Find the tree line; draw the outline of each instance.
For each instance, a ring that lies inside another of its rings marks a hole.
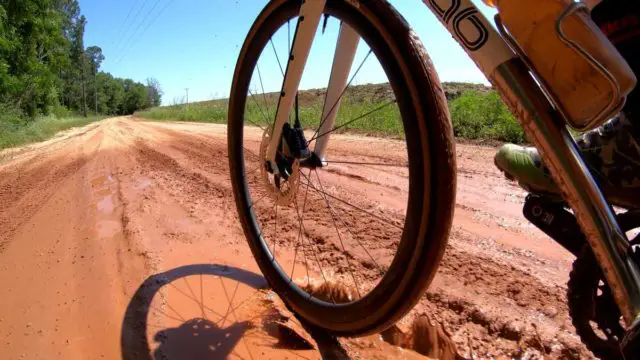
[[[160,105],[162,93],[158,80],[150,79],[144,84],[128,79],[117,78],[100,69],[105,56],[99,46],[85,46],[84,37],[87,20],[82,14],[77,0],[0,0],[0,112],[17,112],[31,118],[41,115],[62,115],[72,113],[83,114],[127,115],[138,110]]]

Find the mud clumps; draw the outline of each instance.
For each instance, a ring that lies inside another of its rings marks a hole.
[[[334,281],[328,281],[321,284],[310,284],[302,288],[307,292],[318,299],[328,302],[331,302],[339,304],[353,302],[356,298],[356,294],[349,288],[340,282]]]
[[[427,314],[423,314],[416,317],[411,326],[409,331],[403,331],[399,326],[394,325],[380,334],[383,339],[389,344],[416,351],[420,354],[436,359],[443,360],[450,360],[465,359],[459,355],[449,333],[441,326],[437,323],[432,321]],[[305,287],[305,290],[315,297],[325,301],[331,301],[337,303],[345,303],[352,302],[355,298],[354,292],[341,282],[333,281],[317,284],[311,284]]]
[[[456,360],[464,358],[458,354],[456,347],[449,333],[441,326],[430,319],[428,315],[423,314],[416,317],[411,326],[408,332],[402,330],[398,325],[394,325],[381,333],[382,338],[390,344],[413,350],[428,357],[441,360]]]
[[[263,302],[264,306],[268,309],[267,314],[263,317],[262,326],[266,333],[279,340],[277,346],[281,348],[297,350],[305,350],[316,349],[310,336],[287,310],[283,303],[279,299],[271,298]]]

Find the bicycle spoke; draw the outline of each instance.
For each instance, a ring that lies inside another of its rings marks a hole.
[[[168,314],[161,309],[157,307],[153,306],[149,306],[153,311],[159,313],[165,317],[169,319],[173,320],[180,323],[180,322],[184,322],[187,321],[183,318],[179,318]],[[166,328],[166,326],[161,326],[162,329]],[[171,310],[175,312],[172,308],[168,306]],[[176,313],[179,317],[180,315]]]
[[[247,172],[246,171],[246,175],[248,175],[252,174],[263,166],[264,165],[260,164],[251,170]]]
[[[297,201],[295,202],[296,208],[296,212],[298,217],[300,229],[299,230],[302,237],[303,242],[304,242],[304,237],[303,233],[306,233],[306,230],[304,226],[303,219],[304,211],[306,207],[307,198],[309,187],[308,185],[305,191],[305,197],[303,203],[303,214],[300,214],[299,207]],[[307,237],[309,245],[312,249],[315,258],[322,277],[325,283],[327,283],[327,280],[323,270],[323,268],[318,256],[318,252],[315,247],[312,243],[310,239]],[[307,272],[308,284],[310,284],[310,278],[308,270],[308,263],[306,263],[306,254],[305,257],[305,262],[307,266]],[[333,297],[330,292],[330,300],[333,304],[337,304],[336,303]],[[311,173],[311,170],[309,170],[309,177]],[[303,244],[303,250],[304,249],[304,244]]]
[[[237,323],[239,322],[238,317],[235,312],[235,310],[232,305],[233,300],[235,297],[237,290],[239,286],[239,282],[236,282],[236,286],[234,290],[233,294],[230,301],[228,295],[227,290],[222,280],[223,279],[219,277],[220,280],[223,287],[223,290],[228,301],[229,301],[229,305],[231,313],[232,314],[235,321]],[[242,337],[242,340],[248,353],[251,360],[253,360],[253,357],[250,349],[246,342],[246,338]],[[238,356],[238,353],[234,355]]]
[[[308,192],[308,187],[307,187],[304,198],[303,203],[302,216],[300,213],[297,201],[297,196],[294,201],[296,209],[296,214],[298,218],[299,221],[298,238],[296,243],[299,243],[302,236],[302,225],[307,198]],[[308,268],[308,264],[306,260],[306,254],[305,257],[305,264],[307,272],[307,278],[309,278]],[[303,246],[303,255],[304,253],[304,244]],[[292,272],[293,274],[293,270],[292,268]],[[294,265],[295,267],[295,262]]]
[[[355,78],[368,58],[372,52],[371,48],[352,76],[338,98],[334,103],[327,114],[327,115],[320,123],[320,124],[312,136],[312,138],[316,137],[321,128],[324,123],[328,118],[328,117],[333,111],[342,98],[352,82]],[[327,90],[328,93],[328,87]]]
[[[188,289],[192,296],[192,297],[198,304],[201,310],[202,314],[204,314],[204,305],[202,302],[198,303],[197,298],[197,297],[195,294],[195,293],[192,288],[188,282],[187,277],[183,277],[183,279],[186,284]]]
[[[332,220],[340,243],[343,250],[349,271],[352,278],[356,287],[356,290],[358,294],[359,298],[362,298],[359,287],[352,269],[351,263],[347,254],[346,249],[336,222],[336,216],[333,212],[330,204],[325,194],[323,198],[331,215]],[[320,186],[321,194],[324,194],[322,183],[318,172],[314,169],[315,174],[318,179],[318,182]]]
[[[297,256],[298,250],[300,243],[300,233],[302,230],[301,219],[300,222],[299,226],[300,226],[299,230],[299,234],[297,239],[295,248],[294,253],[294,257],[292,265],[292,267],[290,275],[290,283],[293,283],[293,275],[294,273],[297,260]]]
[[[381,110],[386,107],[392,104],[396,103],[396,100],[394,99],[368,112],[348,121],[332,129],[327,131],[322,134],[313,137],[307,142],[309,143],[328,134],[346,126],[354,122],[362,119],[376,112]]]
[[[180,314],[175,308],[173,308],[167,300],[166,296],[161,292],[159,291],[158,293],[161,299],[163,300],[163,304],[173,312],[181,321],[186,322],[186,321],[185,317]],[[173,285],[175,289],[175,285],[170,282],[169,281],[168,285]],[[165,315],[167,314],[165,313],[164,313]]]
[[[258,64],[256,64],[259,80],[261,86],[262,94],[263,101],[265,105],[265,110],[268,116],[266,125],[269,127],[272,127],[272,123],[275,122],[275,118],[271,116],[271,114],[269,110],[268,102],[266,98],[266,94],[264,88],[261,73]],[[269,121],[272,117],[274,121]]]
[[[257,102],[255,99],[255,95],[252,92],[250,88],[249,91],[250,99],[252,99],[256,107],[258,108],[264,119],[267,124],[269,123],[268,118],[265,114],[262,108]],[[262,131],[266,130],[260,125],[245,116],[245,120],[246,120],[255,125],[259,127]]]
[[[285,74],[282,66],[278,56],[277,52],[273,43],[272,38],[270,38],[269,41],[270,42],[274,53],[278,64],[283,78],[285,77]]]
[[[342,224],[346,229],[352,237],[352,238],[356,240],[356,241],[369,257],[375,265],[380,271],[383,276],[386,272],[383,269],[378,263],[368,250],[361,242],[358,235],[352,232],[351,227],[344,221],[342,217],[338,215],[337,209],[333,208],[327,201],[327,204],[332,211],[337,215]],[[319,183],[321,186],[320,180],[319,178]],[[318,177],[320,176],[317,173]]]
[[[267,193],[262,196],[256,201],[251,204],[250,209],[256,206],[259,202],[265,198],[267,198],[269,195],[269,193]]]
[[[377,219],[387,224],[402,230],[404,229],[402,227],[387,219],[385,219],[377,215],[359,207],[342,199],[338,198],[338,197],[327,192],[321,190],[314,187],[309,178],[305,176],[307,183],[303,183],[320,193],[328,197],[338,201],[344,204],[369,215],[372,217]]]
[[[226,299],[228,303],[228,307],[223,318],[221,320],[219,326],[222,328],[225,324],[227,318],[228,318],[232,311],[234,307],[233,306],[233,301],[235,298],[236,293],[239,286],[239,282],[236,282],[236,287],[230,299],[229,296],[226,290],[226,286],[224,284],[222,277],[218,276],[218,278],[220,281],[223,288]]]
[[[186,293],[171,282],[167,284],[172,287],[178,292],[183,295],[187,298],[199,304],[197,298],[195,298]],[[215,315],[219,317],[222,317],[222,315],[202,303],[203,307],[208,310]],[[174,308],[172,310],[175,312]],[[175,313],[178,315],[180,314]]]
[[[200,301],[203,306],[201,309],[202,311],[202,315],[204,319],[208,319],[204,311],[203,291],[203,275],[201,274],[199,274],[200,286]]]
[[[343,164],[354,165],[375,166],[384,166],[391,167],[408,168],[408,164],[401,164],[401,165],[382,163],[360,162],[351,161],[333,160],[324,160],[325,163],[330,164]]]
[[[244,151],[245,150],[251,155],[258,159],[259,162],[260,158],[255,152],[254,152],[243,146]]]

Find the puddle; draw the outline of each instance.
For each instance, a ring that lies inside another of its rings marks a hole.
[[[282,304],[275,305],[268,298],[269,291],[265,290],[266,282],[261,276],[248,271],[230,266],[201,264],[186,266],[164,272],[146,280],[131,302],[127,312],[131,315],[125,318],[126,328],[136,329],[137,335],[127,334],[127,339],[134,345],[142,339],[142,346],[123,345],[123,359],[136,359],[141,357],[171,359],[238,358],[242,359],[283,358],[320,359],[314,341]]]
[[[93,179],[92,179],[91,183],[93,186],[94,187],[100,186],[105,183],[106,177],[104,176],[99,176]]]
[[[108,214],[112,213],[115,207],[112,196],[111,197],[110,195],[105,197],[100,201],[96,204],[97,209],[102,212]]]
[[[103,185],[107,182],[112,183],[114,182],[114,179],[112,175],[104,176],[106,175],[101,175],[96,177],[91,180],[91,183],[93,187],[98,187]]]

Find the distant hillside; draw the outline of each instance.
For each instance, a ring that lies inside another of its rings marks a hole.
[[[393,95],[392,91],[388,83],[370,84],[350,86],[343,98],[352,103],[361,103],[366,102],[373,103],[384,102],[392,99]],[[467,91],[475,91],[484,94],[490,92],[493,88],[481,84],[454,82],[444,82],[443,86],[447,100],[451,101],[457,98]],[[319,105],[323,104],[326,88],[319,88],[317,89],[302,90],[299,95],[300,106]],[[193,103],[190,105],[199,104],[204,105],[208,104],[215,105],[219,105],[228,101],[224,99],[222,100],[216,100]],[[265,93],[266,101],[271,104],[277,100],[278,93]],[[252,89],[253,94],[262,97],[262,93],[257,89]]]
[[[521,127],[509,112],[496,92],[490,87],[479,84],[459,83],[444,83],[443,87],[447,98],[455,135],[461,138],[482,141],[504,141],[520,143],[525,141]],[[339,132],[349,132],[374,136],[387,136],[401,138],[404,134],[397,106],[387,106],[394,97],[389,84],[368,84],[349,87],[344,95],[336,121],[340,126]],[[210,101],[155,108],[137,114],[141,117],[156,120],[172,120],[227,123],[228,99]],[[253,124],[266,123],[268,116],[275,114],[279,93],[262,94],[255,86],[250,89],[253,96],[248,99],[244,117]],[[304,120],[305,126],[311,128],[317,127],[322,115],[326,89],[310,89],[299,92],[300,118]],[[351,119],[359,119],[355,123]]]

